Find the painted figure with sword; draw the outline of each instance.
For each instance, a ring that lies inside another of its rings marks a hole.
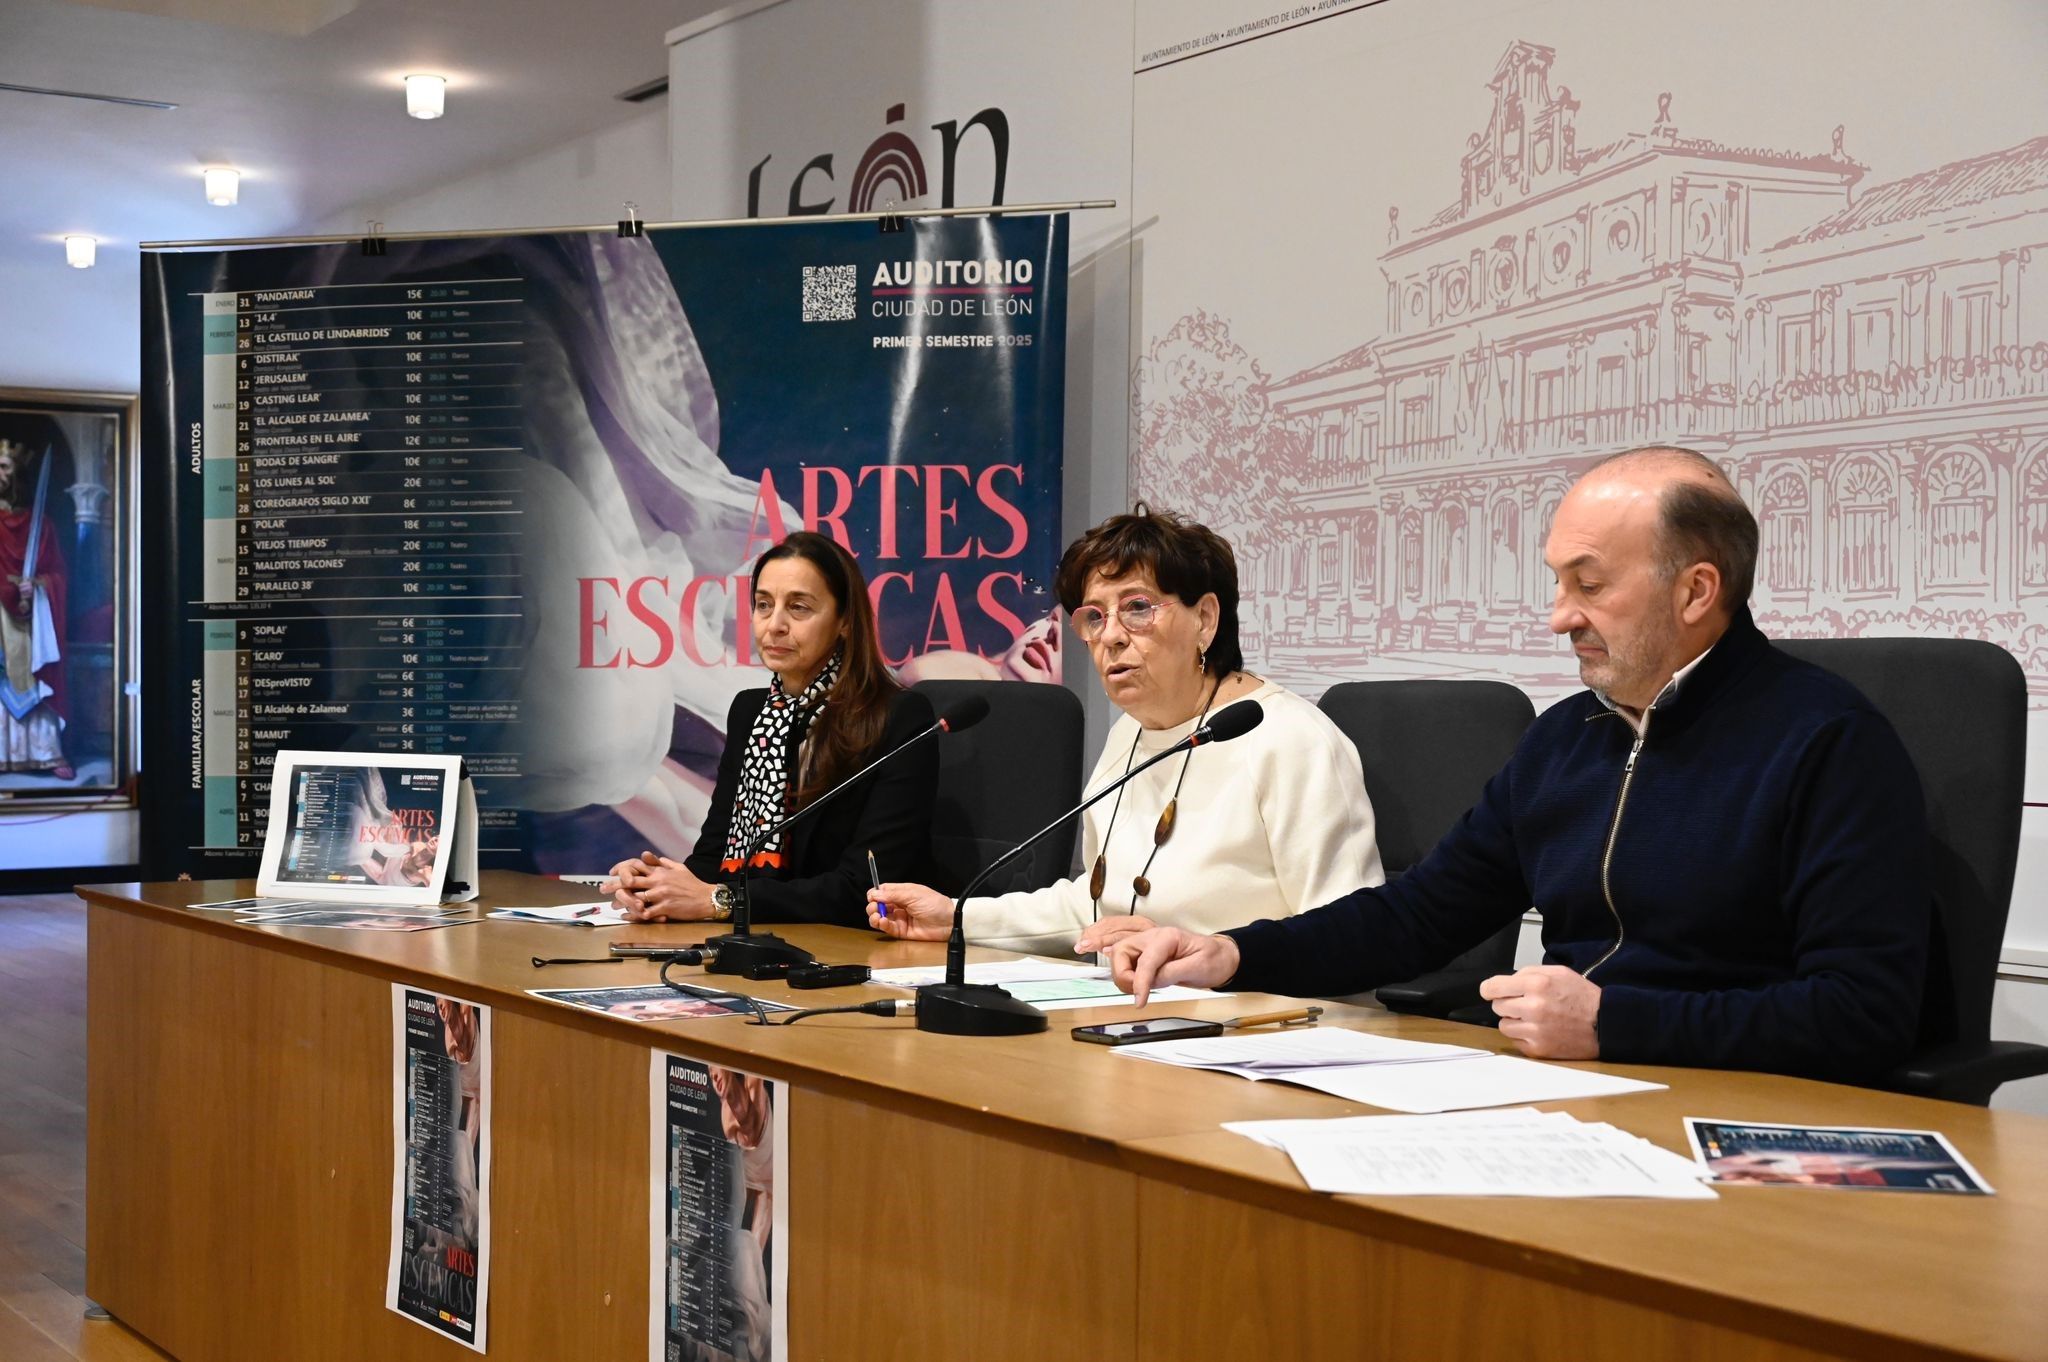
[[[0,440],[0,654],[4,654],[4,674],[0,674],[0,772],[36,772],[68,781],[76,775],[61,746],[66,713],[62,666],[65,574],[64,563],[48,523],[47,510],[51,457],[48,449],[37,465],[33,495],[27,496],[29,449],[21,444]]]

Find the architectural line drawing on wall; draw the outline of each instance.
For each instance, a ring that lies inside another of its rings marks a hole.
[[[1757,515],[1763,537],[1753,607],[1765,631],[1779,636],[1921,634],[1990,638],[2025,665],[2037,707],[2048,708],[2048,268],[2048,135],[1873,184],[1840,126],[1820,150],[1734,146],[1684,132],[1665,92],[1648,124],[1597,147],[1578,144],[1578,100],[1552,80],[1553,49],[1516,40],[1491,71],[1491,115],[1460,158],[1457,198],[1430,217],[1390,209],[1378,258],[1386,289],[1381,330],[1328,361],[1276,378],[1230,340],[1226,319],[1196,311],[1150,340],[1136,367],[1135,493],[1214,521],[1241,549],[1248,652],[1274,678],[1312,693],[1338,680],[1409,675],[1506,674],[1544,700],[1578,688],[1572,655],[1544,626],[1553,585],[1541,555],[1558,502],[1574,477],[1604,455],[1655,440],[1693,447],[1722,465]]]

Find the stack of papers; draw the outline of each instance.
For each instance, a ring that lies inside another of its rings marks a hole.
[[[597,902],[541,907],[503,907],[489,911],[488,916],[495,919],[542,922],[593,927],[622,926],[630,920],[609,900]]]
[[[1000,985],[1013,996],[1044,1011],[1129,1005],[1133,1000],[1112,982],[1106,966],[1030,958],[967,965],[965,983]],[[870,983],[911,989],[944,981],[944,966],[884,968],[873,971]],[[1152,989],[1151,1002],[1193,1001],[1230,995],[1192,987],[1169,986]]]
[[[1230,1123],[1225,1128],[1286,1152],[1311,1189],[1335,1194],[1584,1197],[1643,1197],[1673,1199],[1716,1199],[1699,1164],[1605,1123],[1584,1123],[1569,1115],[1522,1108],[1497,1112]]]
[[[1408,1041],[1336,1027],[1327,1026],[1278,1032],[1119,1046],[1116,1054],[1185,1067],[1210,1069],[1256,1080],[1276,1079],[1365,1104],[1408,1113],[1435,1113],[1473,1108],[1614,1095],[1659,1089],[1665,1085],[1552,1065],[1458,1046]]]

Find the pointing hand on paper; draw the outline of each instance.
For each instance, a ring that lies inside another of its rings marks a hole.
[[[1153,988],[1174,984],[1211,988],[1223,986],[1238,972],[1239,954],[1236,942],[1225,936],[1198,935],[1178,928],[1154,928],[1117,939],[1109,951],[1112,979],[1119,988],[1133,994],[1136,1005],[1145,1005]]]
[[[1544,965],[1524,968],[1512,974],[1491,977],[1480,984],[1480,997],[1491,1002],[1501,1020],[1499,1028],[1527,1056],[1548,1059],[1598,1059],[1600,1049],[1595,1025],[1601,989],[1568,967]]]

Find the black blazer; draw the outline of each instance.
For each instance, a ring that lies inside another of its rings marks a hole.
[[[872,849],[883,881],[919,881],[929,876],[931,828],[939,767],[937,744],[929,741],[891,763],[785,833],[781,868],[753,870],[747,877],[753,922],[812,922],[859,927],[866,926],[865,895],[870,883],[866,854]],[[737,694],[727,717],[726,739],[709,808],[697,842],[684,864],[700,880],[710,884],[739,878],[722,867],[746,740],[769,692],[765,687]],[[862,763],[890,751],[936,722],[927,697],[905,689],[894,698],[881,738]],[[790,750],[788,768],[796,770],[797,752]]]

